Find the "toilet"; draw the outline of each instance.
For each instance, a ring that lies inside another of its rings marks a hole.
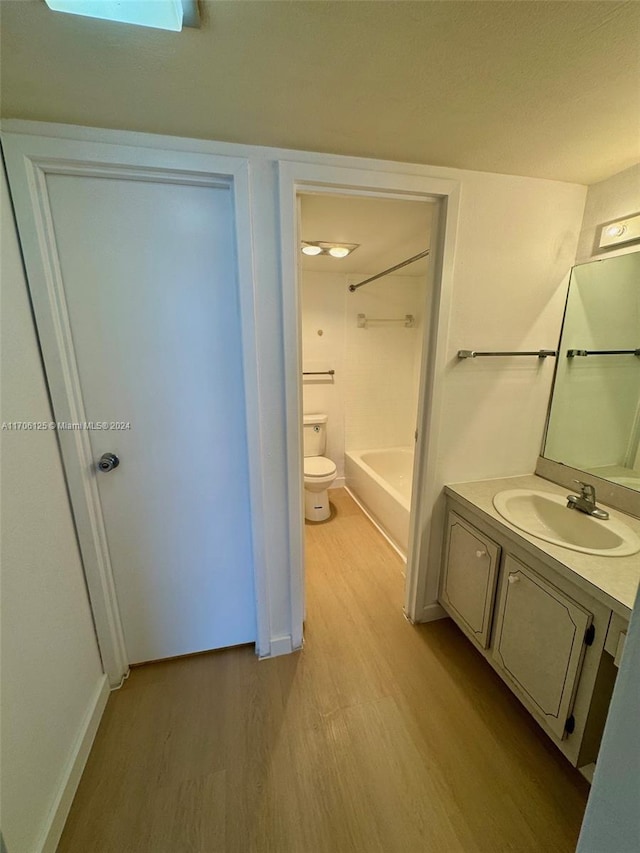
[[[330,517],[330,510],[328,490],[335,479],[337,470],[334,462],[322,455],[325,451],[326,443],[327,415],[319,413],[304,415],[303,420],[304,468],[304,501],[305,519],[316,522],[325,521]]]

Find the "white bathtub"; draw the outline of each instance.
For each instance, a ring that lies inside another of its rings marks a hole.
[[[345,479],[347,488],[373,519],[402,554],[406,557],[408,547],[409,525],[413,464],[413,448],[402,447],[378,450],[350,451],[345,452]]]

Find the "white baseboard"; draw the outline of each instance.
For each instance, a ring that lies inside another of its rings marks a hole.
[[[78,786],[109,696],[109,686],[107,676],[103,675],[89,705],[67,762],[62,774],[59,790],[47,819],[40,842],[36,848],[37,853],[55,853]]]
[[[278,637],[272,637],[270,643],[270,651],[268,655],[260,655],[260,659],[266,659],[288,654],[294,651],[292,636],[289,634]]]
[[[439,603],[433,603],[423,607],[422,614],[418,621],[422,623],[434,621],[444,618],[449,618],[448,615]]]
[[[342,477],[337,477],[334,481],[330,489],[344,488],[345,486],[345,478],[344,476]]]

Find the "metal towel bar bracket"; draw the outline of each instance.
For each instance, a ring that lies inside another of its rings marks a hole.
[[[553,357],[557,355],[556,350],[521,351],[497,351],[493,352],[489,351],[459,350],[457,354],[458,358],[461,359],[480,357],[504,356],[508,357],[515,356],[535,356],[541,359],[548,357]]]
[[[323,375],[334,376],[335,374],[335,370],[331,369],[326,371],[303,371],[303,376],[318,376]]]

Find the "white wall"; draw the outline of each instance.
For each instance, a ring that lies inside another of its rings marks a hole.
[[[574,259],[585,194],[584,187],[530,179],[472,173],[464,177],[455,269],[452,317],[449,334],[449,364],[445,378],[443,415],[441,427],[441,476],[444,483],[512,476],[533,471],[540,448],[555,360],[530,357],[457,359],[459,348],[485,351],[553,349],[557,348],[570,270]]]
[[[73,792],[67,775],[77,779],[80,766],[71,764],[86,732],[97,720],[90,717],[97,707],[97,719],[106,696],[106,682],[102,672],[55,433],[51,431],[2,431],[2,564],[1,703],[2,709],[0,786],[3,836],[10,853],[29,853],[43,848],[53,850]],[[4,175],[2,170],[2,275],[2,421],[51,421],[51,415]]]
[[[336,487],[344,475],[344,451],[412,445],[416,422],[421,346],[425,323],[426,281],[425,276],[389,276],[353,293],[348,292],[348,283],[362,281],[379,270],[350,275],[307,271],[301,273],[303,369],[310,371],[336,369],[335,377],[305,377],[303,384],[303,409],[305,413],[322,412],[328,414],[327,455],[338,465]],[[369,318],[415,316],[415,328],[405,328],[401,323],[357,328],[357,313],[365,313]]]
[[[589,186],[577,252],[577,263],[582,263],[592,258],[606,257],[616,254],[638,251],[638,244],[604,252],[595,252],[596,242],[600,234],[600,226],[604,223],[640,212],[640,163],[639,163],[603,181]]]

